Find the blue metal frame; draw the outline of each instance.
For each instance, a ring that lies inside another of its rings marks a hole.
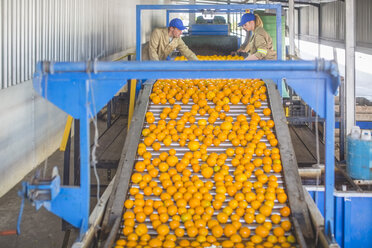
[[[356,124],[356,126],[358,126],[362,129],[372,129],[372,122],[370,121],[357,121]],[[340,128],[340,122],[336,122],[335,128]]]
[[[286,78],[288,83],[303,99],[308,100],[313,109],[322,117],[326,118],[326,172],[325,223],[326,233],[333,233],[334,213],[333,199],[334,179],[334,97],[339,84],[339,77],[336,65],[331,62],[317,61],[227,61],[223,63],[216,61],[181,61],[176,63],[167,61],[156,62],[152,61],[142,62],[104,62],[96,61],[87,63],[81,62],[59,62],[55,63],[41,62],[37,65],[37,70],[33,81],[35,90],[42,96],[75,118],[80,120],[81,130],[80,147],[81,153],[81,187],[61,187],[61,193],[49,203],[56,207],[49,210],[76,226],[84,233],[88,228],[90,172],[89,160],[90,156],[89,144],[89,118],[96,114],[119,89],[130,79],[184,78],[253,78],[271,79],[278,83],[282,78]],[[320,97],[317,103],[314,95],[315,91]]]
[[[345,248],[354,247],[372,247],[372,239],[370,238],[372,234],[371,222],[372,222],[372,193],[342,192],[335,192],[334,197],[335,215],[334,228],[335,239],[340,246]],[[320,189],[317,191],[313,188],[308,191],[314,200],[317,193],[318,195],[318,200],[317,205],[321,213],[324,214],[324,189]]]
[[[136,8],[136,60],[141,61],[142,52],[141,35],[141,16],[142,10],[166,10],[166,21],[167,19],[166,27],[169,22],[169,12],[196,12],[201,11],[207,9],[212,9],[218,12],[242,12],[242,10],[251,9],[276,9],[276,20],[277,48],[282,48],[282,33],[281,26],[282,10],[280,4],[240,4],[238,5],[137,5]],[[282,60],[282,49],[277,49],[277,55],[278,60]]]

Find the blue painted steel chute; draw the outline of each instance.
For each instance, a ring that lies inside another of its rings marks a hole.
[[[221,63],[217,61],[171,62],[167,61],[155,62],[96,62],[74,62],[68,63],[64,62],[50,63],[42,62],[38,64],[34,80],[34,88],[42,96],[69,114],[80,120],[80,128],[81,172],[80,179],[81,187],[67,187],[49,183],[58,194],[53,198],[38,202],[39,206],[45,206],[48,210],[66,220],[80,229],[82,234],[88,230],[90,190],[90,181],[89,118],[96,114],[115,93],[130,79],[137,78],[255,78],[270,79],[279,82],[282,78],[286,78],[291,86],[303,97],[312,96],[312,89],[316,83],[319,87],[319,92],[325,99],[325,105],[317,104],[313,108],[326,119],[326,167],[325,211],[325,221],[326,233],[332,233],[334,220],[333,209],[334,169],[334,117],[333,100],[339,81],[338,74],[333,63],[328,61],[229,61]],[[37,189],[37,185],[25,184],[23,196],[29,196],[28,191]],[[310,84],[306,81],[300,82],[305,79],[310,79],[314,83]]]

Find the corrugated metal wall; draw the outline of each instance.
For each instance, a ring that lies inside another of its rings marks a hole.
[[[125,49],[125,30],[130,28],[131,32],[135,23],[135,4],[148,3],[162,3],[166,1],[135,1],[113,0],[0,0],[0,89],[14,85],[31,78],[36,62],[41,60],[72,61],[86,60],[111,54]],[[133,37],[127,38],[132,42]],[[130,26],[127,20],[131,19]],[[133,15],[134,18],[126,18]]]
[[[360,46],[371,47],[372,47],[372,1],[370,0],[357,0],[356,3],[356,16],[357,42]]]
[[[136,4],[170,4],[169,0],[37,0],[0,0],[0,85],[8,88],[0,90],[0,197],[6,193],[26,175],[56,150],[59,145],[64,130],[67,114],[38,95],[33,89],[31,78],[36,60],[86,60],[100,55],[103,57],[117,52],[121,53],[136,46]],[[143,24],[141,28],[143,40],[148,39],[153,28],[165,25],[166,18],[165,11],[148,11],[142,15]],[[18,82],[23,82],[17,85],[10,87]]]
[[[313,6],[309,6],[309,7],[300,9],[300,15],[301,21],[299,24],[300,26],[300,30],[301,34],[312,35],[318,35],[318,10],[317,8]]]
[[[336,40],[344,40],[345,32],[344,33],[345,27],[345,4],[342,2],[336,2],[328,4],[322,4],[320,10],[321,30],[320,31],[321,37],[324,38]]]
[[[328,3],[320,5],[320,31],[321,39],[343,42],[345,37],[345,3],[341,0],[336,2]],[[361,47],[372,48],[372,0],[356,0],[356,36],[357,46]],[[300,21],[300,35],[308,35],[317,38],[318,34],[318,8],[313,6],[301,7],[299,11]]]

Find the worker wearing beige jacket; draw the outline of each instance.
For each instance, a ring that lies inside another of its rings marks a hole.
[[[168,28],[157,28],[152,32],[149,43],[145,46],[143,56],[143,60],[154,60],[152,61],[166,60],[169,55],[176,49],[178,49],[184,57],[185,56],[188,60],[198,60],[197,56],[189,49],[180,36],[182,34],[182,30],[186,29],[180,19],[176,18],[170,21]]]
[[[268,33],[267,33],[263,27],[263,22],[259,16],[251,13],[247,13],[242,16],[239,26],[242,26],[244,30],[248,32],[253,30],[253,32],[247,44],[243,44],[237,52],[242,52],[249,53],[249,56],[245,60],[277,60],[277,55],[275,50],[273,50],[272,39]]]

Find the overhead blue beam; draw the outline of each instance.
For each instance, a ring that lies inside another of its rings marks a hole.
[[[200,71],[211,70],[216,71],[220,70],[229,71],[233,71],[246,70],[251,71],[260,70],[275,71],[279,70],[292,71],[296,70],[297,71],[330,71],[334,69],[334,64],[330,61],[324,61],[320,60],[310,61],[303,60],[299,61],[274,61],[265,60],[261,61],[182,61],[141,61],[126,61],[108,62],[104,61],[86,62],[41,62],[37,68],[39,72],[44,73],[46,72],[52,74],[60,72],[88,72],[93,73],[115,71],[115,72],[126,71],[152,71],[157,70],[168,71],[181,70],[190,71],[195,70]]]

